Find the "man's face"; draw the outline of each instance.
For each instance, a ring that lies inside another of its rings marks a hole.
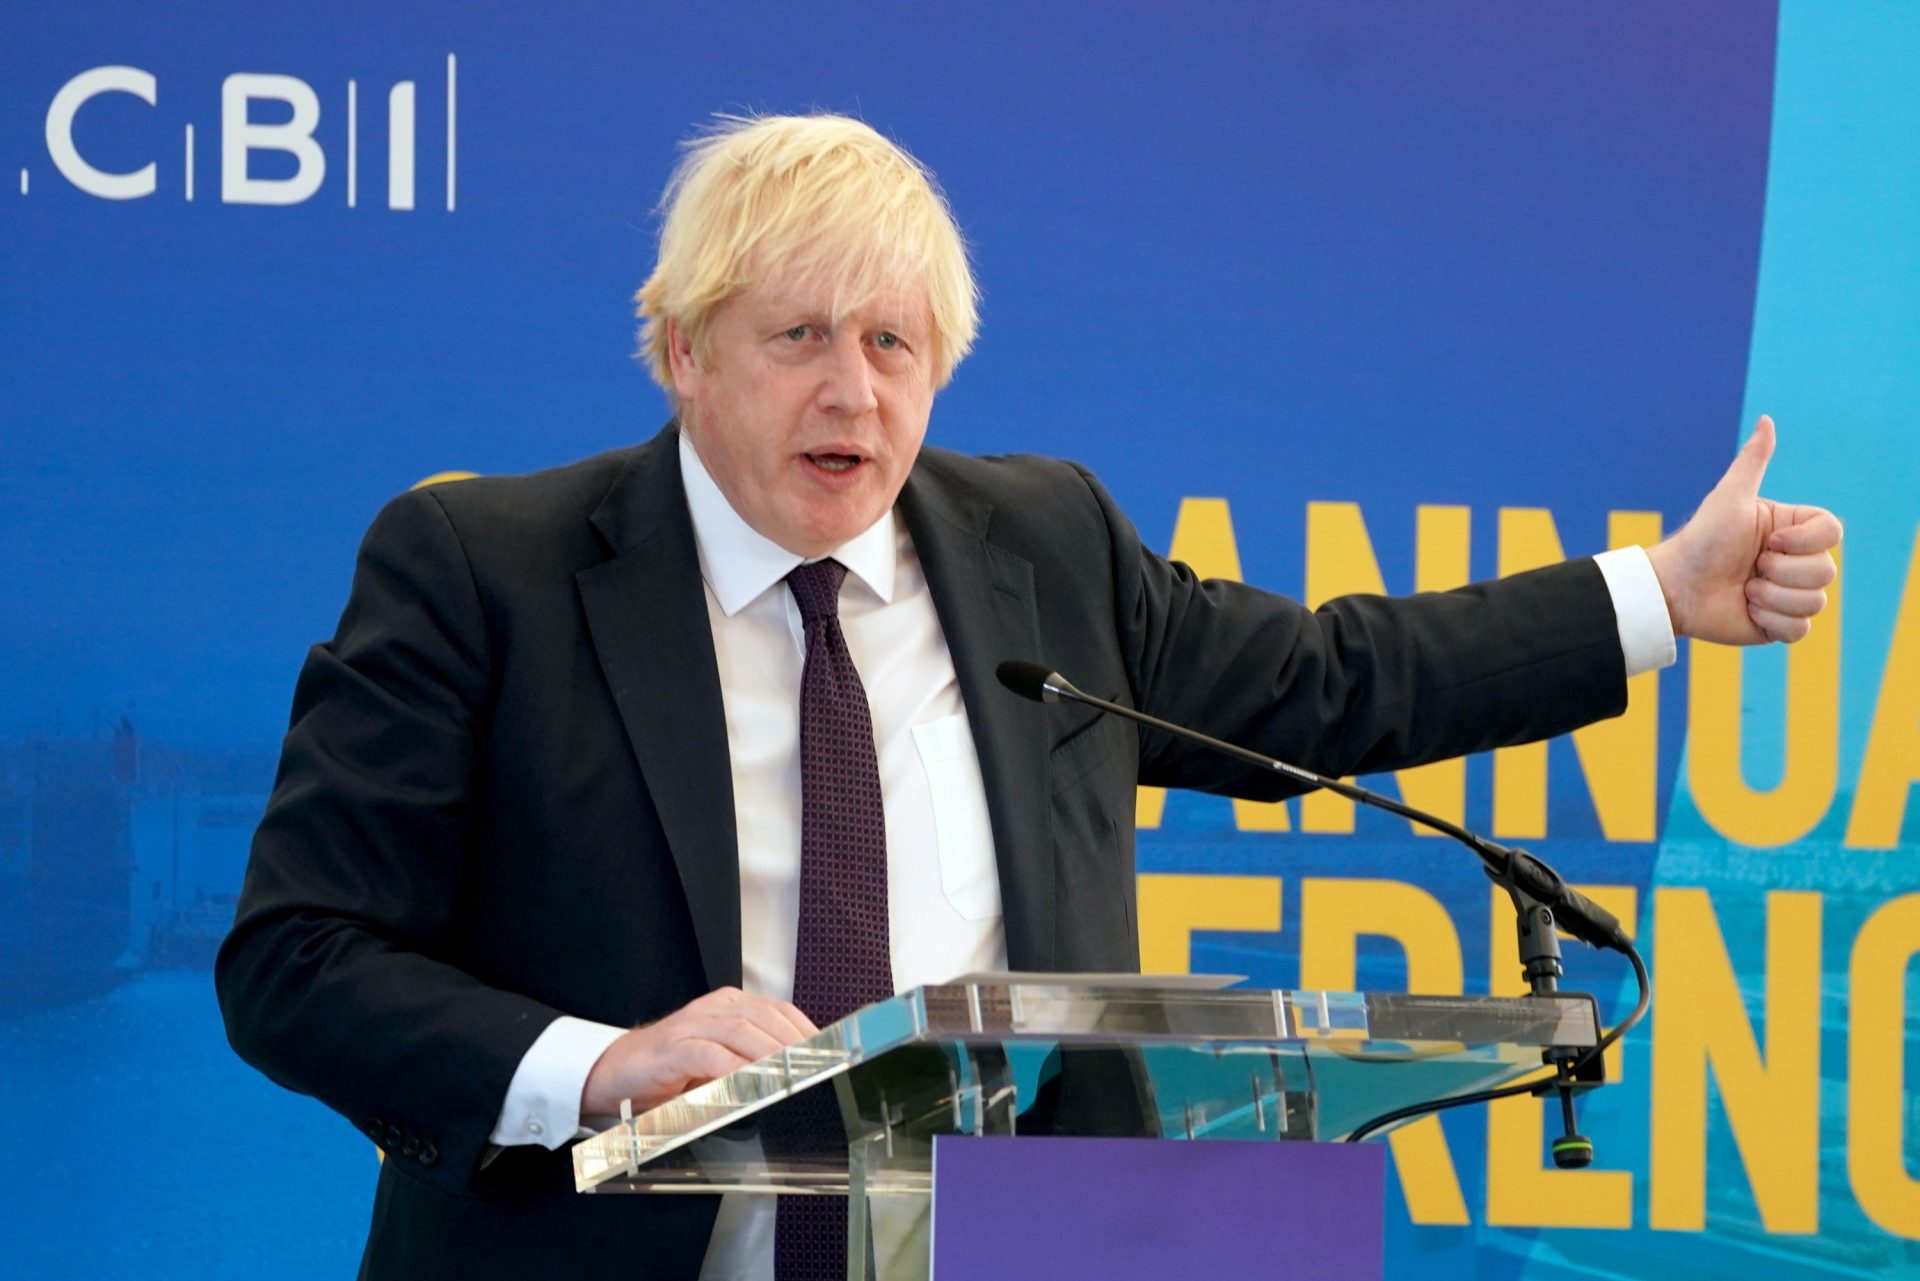
[[[669,337],[671,366],[685,427],[702,461],[735,510],[758,532],[796,554],[817,558],[866,530],[893,506],[925,436],[933,395],[933,335],[930,311],[923,291],[884,293],[835,319],[828,287],[778,280],[756,285],[719,305],[711,315],[705,355],[696,357],[683,330],[673,324]]]

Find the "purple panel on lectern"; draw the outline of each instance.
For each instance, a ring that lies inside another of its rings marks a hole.
[[[1019,1138],[944,1136],[935,1139],[933,1281],[1001,1281],[1014,1276],[1077,1276],[1109,1281],[1186,1276],[1364,1279],[1382,1276],[1383,1145],[1039,1137]]]

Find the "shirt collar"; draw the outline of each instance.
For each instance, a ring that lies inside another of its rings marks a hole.
[[[678,444],[682,478],[692,522],[702,576],[726,616],[733,616],[776,584],[805,560],[755,531],[733,508],[703,464],[684,430],[680,431]],[[894,591],[897,547],[894,514],[891,509],[866,530],[829,553],[885,603],[891,603]]]

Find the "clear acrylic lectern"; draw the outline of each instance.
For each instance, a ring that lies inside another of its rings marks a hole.
[[[1544,1050],[1591,1048],[1601,1034],[1595,1004],[1584,994],[1513,998],[1226,989],[1190,978],[1029,974],[980,976],[911,990],[857,1012],[813,1037],[596,1135],[574,1148],[576,1187],[583,1193],[849,1194],[851,1276],[926,1277],[926,1207],[934,1191],[934,1140],[943,1135],[1063,1135],[1208,1140],[1338,1140],[1369,1119],[1403,1104],[1496,1086],[1542,1065]]]

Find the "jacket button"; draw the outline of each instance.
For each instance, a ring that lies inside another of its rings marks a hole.
[[[420,1148],[420,1141],[417,1136],[407,1135],[401,1150],[403,1156],[412,1157],[416,1155]]]
[[[384,1136],[386,1141],[385,1145],[390,1149],[397,1149],[403,1141],[404,1137],[402,1132],[396,1125],[388,1124],[385,1129]]]
[[[438,1154],[436,1147],[429,1141],[420,1148],[417,1158],[423,1166],[433,1166],[437,1160]]]

